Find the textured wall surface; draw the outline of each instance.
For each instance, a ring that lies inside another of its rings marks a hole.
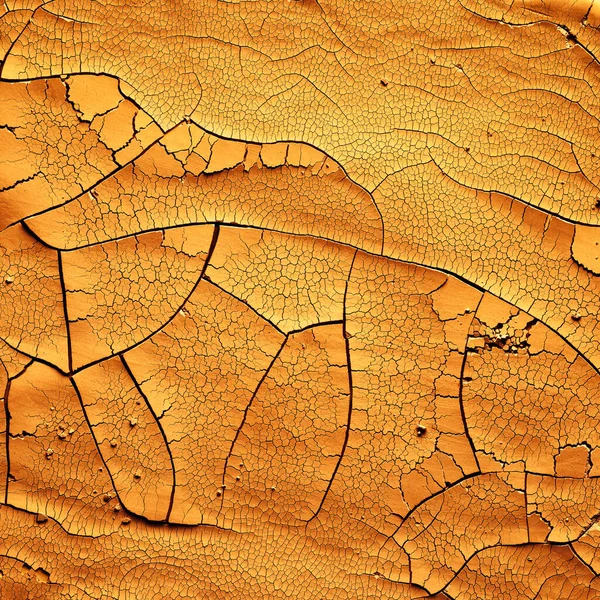
[[[600,7],[596,0],[55,0],[4,0],[0,5],[0,592],[2,600],[290,599],[589,600],[600,598]]]

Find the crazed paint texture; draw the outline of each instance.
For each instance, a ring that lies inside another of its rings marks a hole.
[[[588,600],[600,598],[600,10],[597,0],[378,0],[50,0],[6,0],[0,4],[0,585],[1,600],[291,599]]]

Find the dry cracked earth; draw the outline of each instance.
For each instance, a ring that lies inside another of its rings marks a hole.
[[[281,599],[590,600],[600,598],[600,4],[595,0],[354,0],[4,0],[0,5],[0,592],[2,600],[87,599]]]

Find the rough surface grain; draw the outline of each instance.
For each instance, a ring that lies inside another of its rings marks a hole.
[[[50,0],[7,0],[0,5],[0,599],[5,600],[288,599],[600,600],[600,5],[594,0],[414,0],[171,0]]]

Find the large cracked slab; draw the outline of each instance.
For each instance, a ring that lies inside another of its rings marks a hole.
[[[592,600],[600,597],[600,319],[600,103],[600,5],[594,0],[347,2],[341,0],[181,2],[7,0],[0,8],[0,598],[5,599],[279,599]]]

